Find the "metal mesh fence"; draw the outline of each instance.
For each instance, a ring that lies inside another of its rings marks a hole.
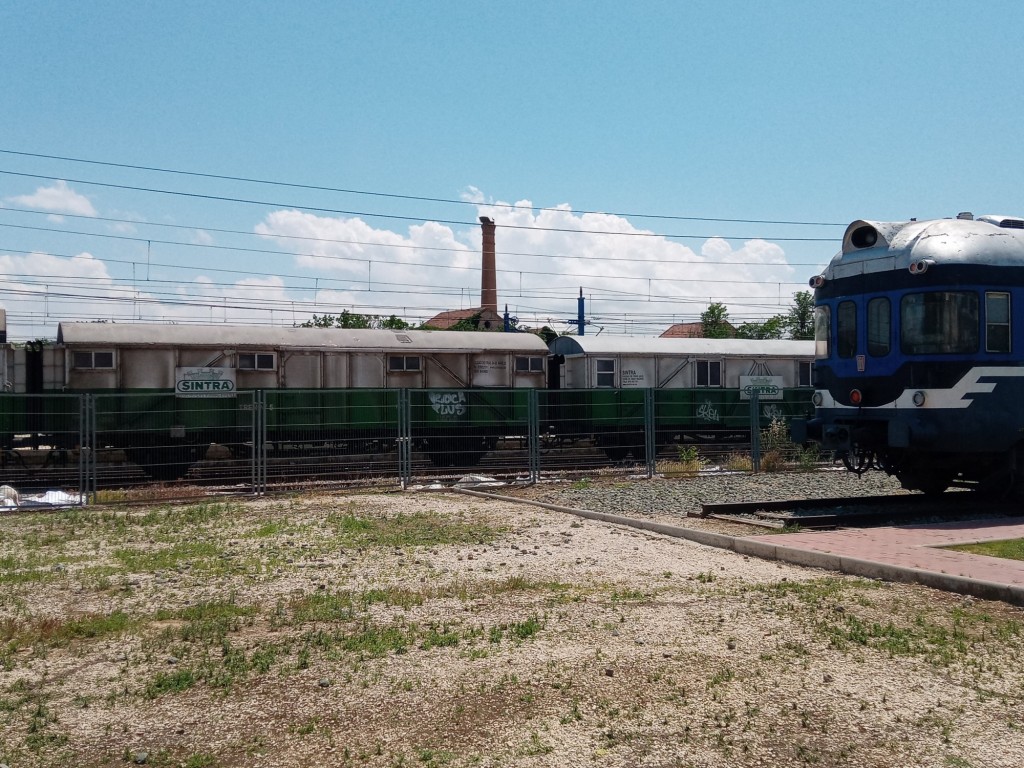
[[[618,389],[572,390],[500,389],[456,390],[247,390],[225,398],[186,398],[167,392],[66,395],[0,395],[0,482],[22,490],[60,488],[70,492],[103,494],[111,489],[163,488],[165,496],[185,495],[188,488],[245,493],[354,483],[401,484],[444,482],[473,472],[501,478],[538,480],[542,474],[616,468],[650,475],[664,467],[694,470],[714,466],[756,470],[760,459],[773,451],[792,461],[798,449],[788,443],[788,420],[810,413],[810,390],[787,390],[765,394],[708,388],[684,390]]]

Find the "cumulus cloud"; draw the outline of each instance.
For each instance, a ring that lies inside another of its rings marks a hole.
[[[0,254],[0,308],[6,310],[10,339],[55,338],[58,323],[80,321],[132,322],[137,321],[189,323],[300,323],[308,317],[278,276],[252,277],[232,283],[217,283],[202,274],[189,283],[176,283],[132,277],[120,278],[110,273],[106,263],[89,252],[83,252],[73,257],[56,256],[45,252],[26,254]]]
[[[85,196],[78,193],[71,189],[65,181],[59,180],[54,185],[47,187],[39,187],[33,194],[8,197],[6,201],[18,207],[33,208],[58,214],[68,214],[94,217],[98,215],[90,200]]]
[[[556,324],[576,314],[576,298],[581,288],[588,302],[588,314],[615,316],[649,316],[650,327],[638,332],[651,333],[676,321],[695,318],[715,296],[725,296],[736,318],[748,319],[773,313],[772,305],[788,304],[790,293],[781,296],[779,285],[793,278],[785,253],[778,245],[759,239],[740,243],[716,237],[702,242],[698,249],[635,225],[622,215],[574,212],[568,204],[537,210],[529,200],[483,202],[485,194],[471,187],[462,196],[474,202],[475,214],[496,220],[499,311],[505,303],[522,318],[532,317],[534,324]],[[293,255],[297,267],[353,281],[349,291],[325,287],[319,299],[331,298],[337,308],[346,297],[355,305],[375,302],[390,307],[421,307],[420,319],[434,311],[479,306],[481,233],[477,225],[457,229],[431,221],[410,228],[403,234],[373,226],[358,218],[327,217],[293,210],[273,211],[255,229]]]
[[[801,286],[780,245],[761,239],[738,240],[719,237],[692,239],[661,235],[644,220],[642,226],[620,215],[574,211],[569,204],[537,209],[530,200],[492,201],[479,189],[468,188],[462,196],[469,202],[457,216],[465,225],[426,221],[395,231],[357,217],[325,216],[287,208],[268,213],[251,230],[266,241],[256,254],[245,241],[237,256],[224,249],[213,259],[200,249],[178,249],[163,243],[150,259],[149,249],[113,256],[108,265],[86,252],[72,259],[40,253],[0,256],[1,302],[8,311],[32,322],[53,324],[64,319],[90,319],[299,324],[315,314],[339,314],[343,309],[366,314],[396,315],[417,324],[444,310],[478,307],[481,300],[481,215],[497,222],[498,309],[508,308],[524,325],[570,330],[582,289],[588,318],[608,331],[656,335],[674,322],[694,321],[712,300],[724,302],[737,323],[784,312]],[[61,183],[11,202],[70,212],[76,204],[96,215],[89,202]],[[228,240],[203,229],[192,229],[189,240],[200,246]],[[159,270],[188,268],[193,263],[193,272],[172,271],[164,283]],[[32,339],[32,329],[18,336]]]

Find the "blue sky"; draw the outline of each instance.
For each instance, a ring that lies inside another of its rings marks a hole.
[[[422,320],[438,311],[479,303],[479,214],[498,221],[499,301],[527,324],[566,329],[582,287],[594,332],[656,334],[670,323],[695,319],[710,301],[723,301],[738,322],[780,312],[837,249],[844,225],[855,218],[894,220],[974,213],[1023,214],[1018,145],[1024,4],[758,2],[331,2],[19,3],[0,9],[5,38],[0,93],[0,295],[13,339],[52,336],[60,319],[144,319],[285,324],[347,309]],[[262,184],[41,157],[49,156],[292,184]]]

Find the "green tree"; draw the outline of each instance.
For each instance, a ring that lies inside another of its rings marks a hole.
[[[814,338],[814,319],[813,315],[814,305],[813,294],[809,291],[801,291],[794,294],[794,302],[785,318],[785,326],[789,337],[793,339],[810,340]]]
[[[737,338],[760,340],[767,339],[782,339],[787,330],[787,315],[775,315],[762,322],[749,322],[741,324],[736,331]]]
[[[301,323],[299,327],[332,328],[363,329],[375,328],[380,329],[405,330],[411,328],[411,324],[399,318],[393,314],[386,318],[376,315],[365,315],[344,310],[338,315],[329,315],[319,316],[314,314],[311,320]]]
[[[728,320],[728,310],[724,304],[718,302],[714,302],[709,305],[707,310],[701,314],[702,334],[704,338],[727,338],[733,336],[733,329]]]

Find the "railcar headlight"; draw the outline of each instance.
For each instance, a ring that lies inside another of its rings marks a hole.
[[[820,407],[823,402],[823,397],[821,393],[815,390],[811,398],[812,405],[816,407]]]
[[[923,406],[926,400],[926,392],[918,390],[913,393],[912,397],[912,401],[915,406],[919,407]]]
[[[853,405],[858,406],[862,403],[863,395],[859,389],[852,389],[849,394],[850,401]]]
[[[809,286],[813,288],[821,288],[826,282],[825,278],[821,275],[813,276],[809,281]]]

